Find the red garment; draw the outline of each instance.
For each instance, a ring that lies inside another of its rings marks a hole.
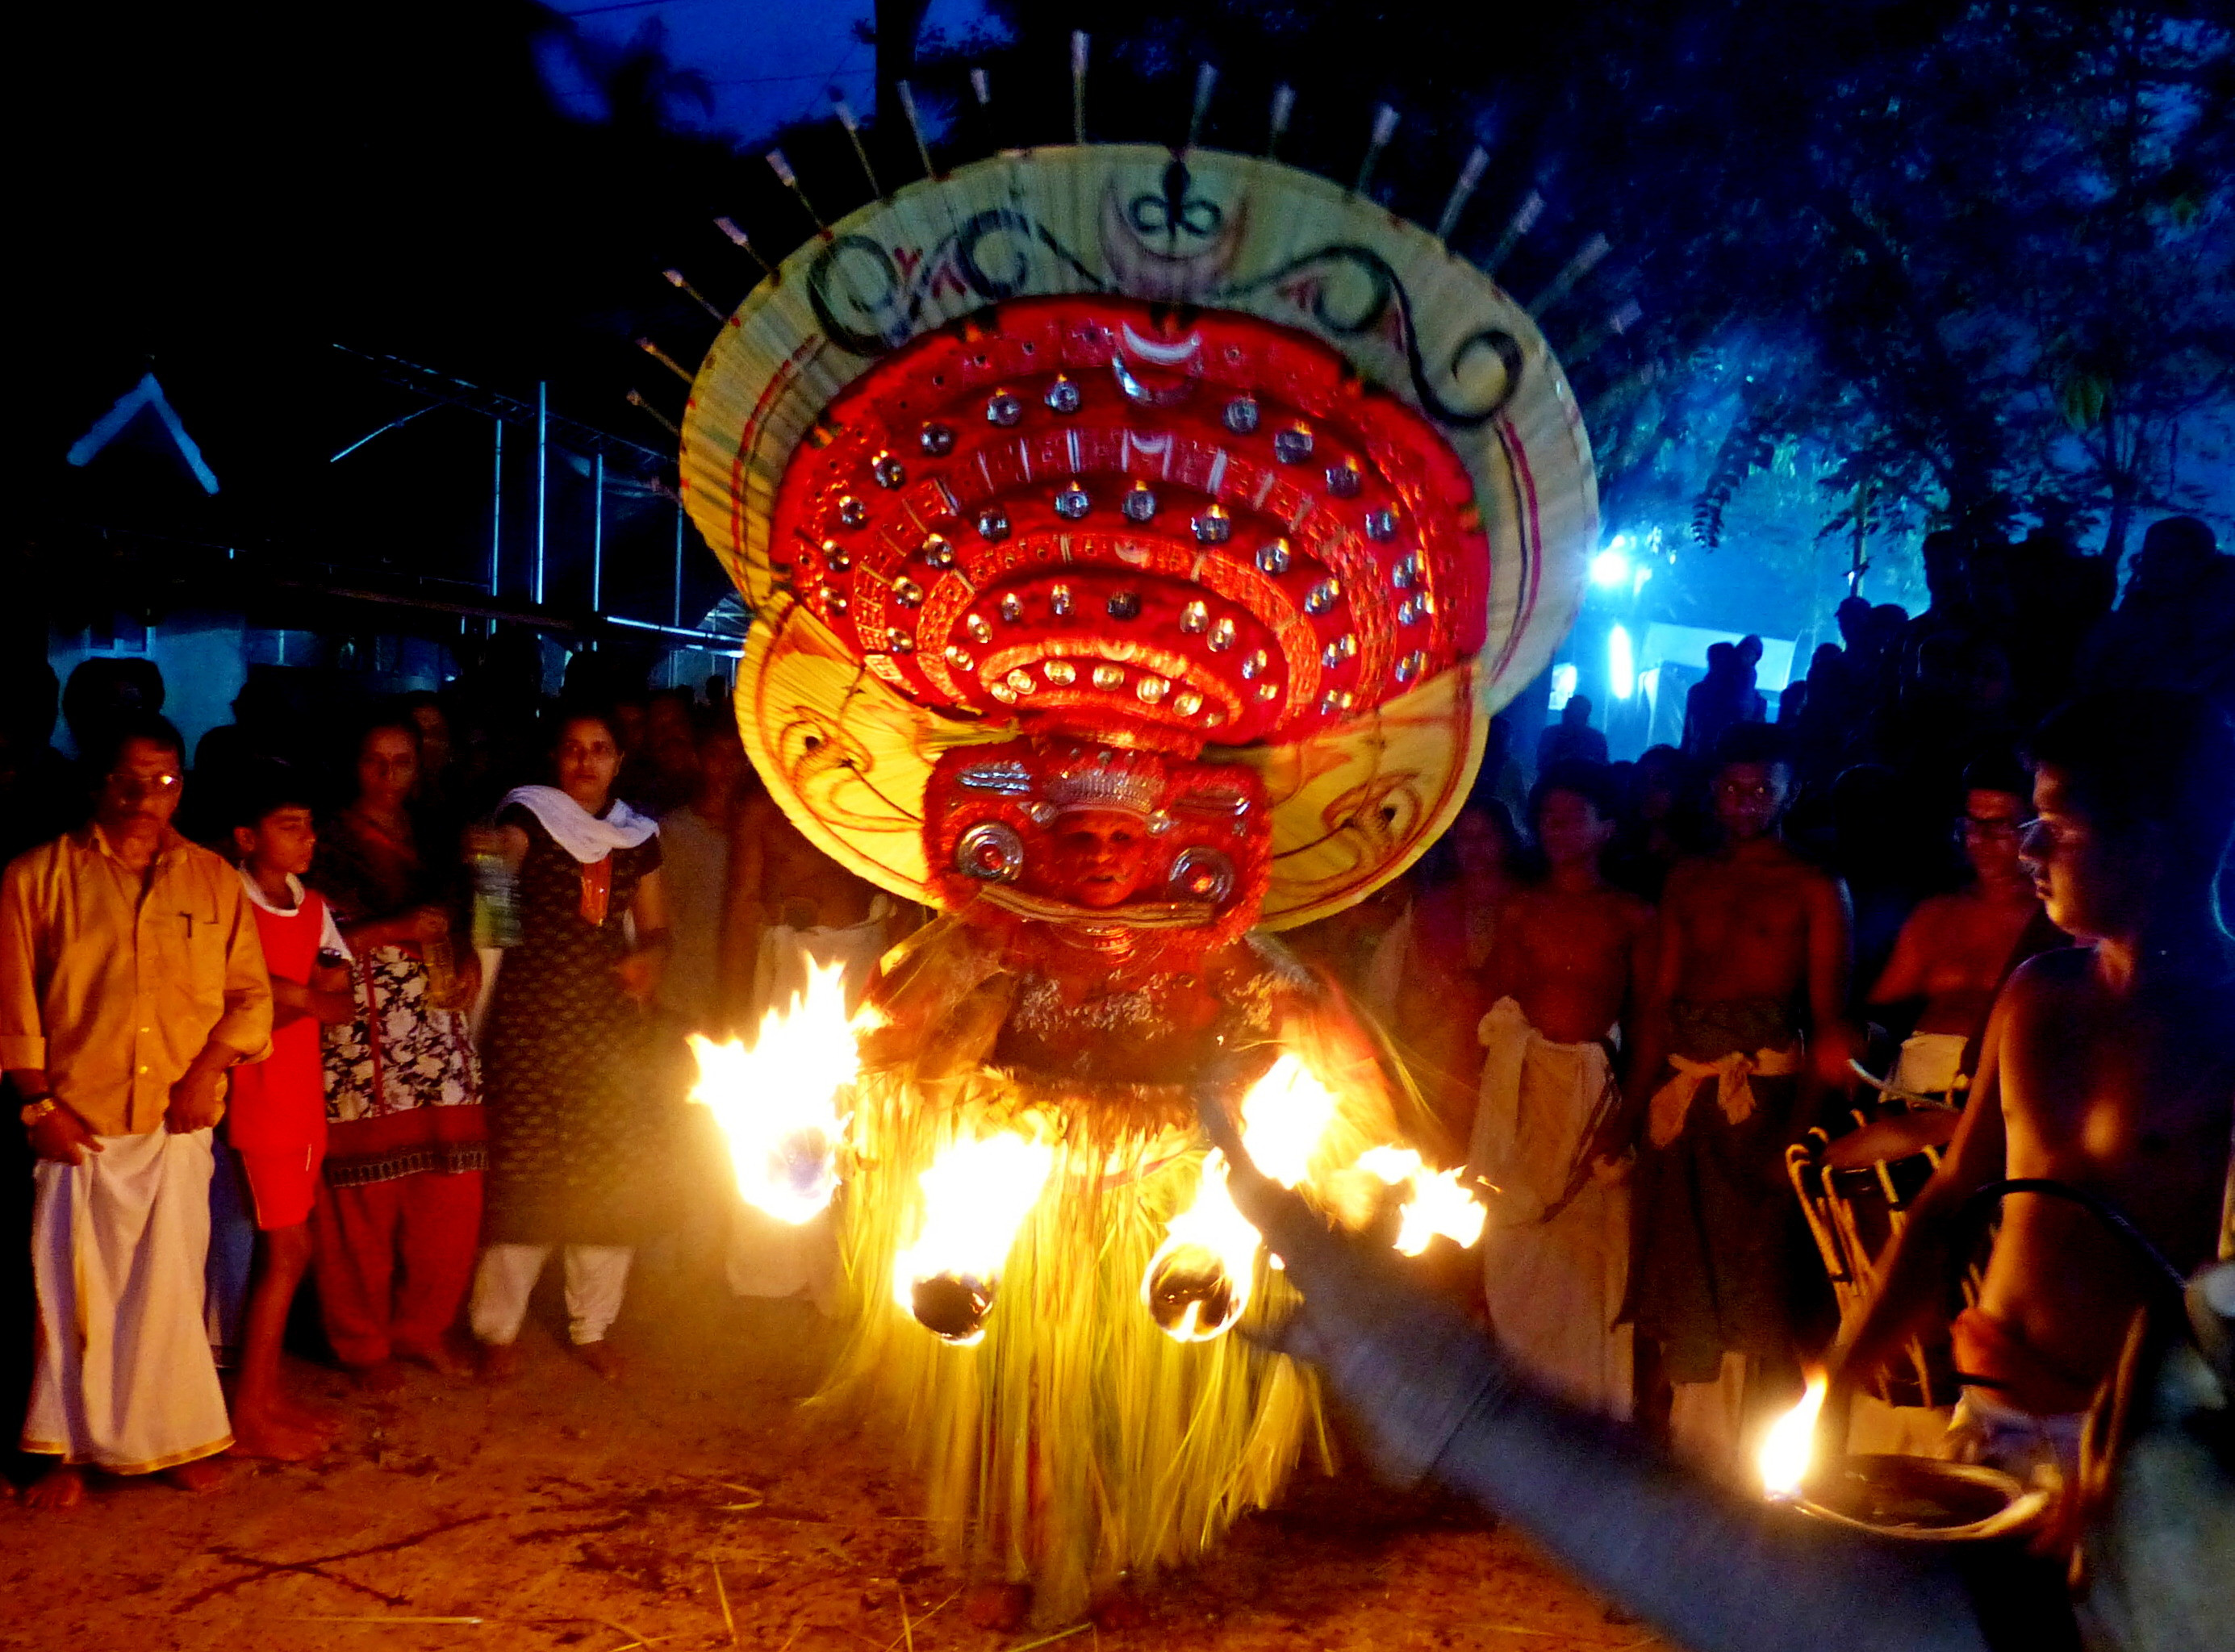
[[[273,1151],[235,1146],[234,1150],[249,1185],[257,1229],[265,1231],[297,1226],[310,1219],[319,1181],[317,1150],[307,1147]]]
[[[282,1021],[276,1015],[268,1059],[233,1068],[226,1120],[227,1141],[242,1152],[322,1156],[327,1135],[320,1022],[306,1014]],[[273,980],[310,984],[324,929],[326,907],[322,897],[308,891],[292,914],[274,913],[258,902],[248,902],[256,921],[268,974]]]
[[[312,1215],[317,1283],[328,1341],[343,1364],[363,1368],[394,1356],[425,1355],[438,1348],[462,1311],[475,1259],[482,1201],[482,1173],[478,1172],[424,1172],[345,1187],[324,1186]]]

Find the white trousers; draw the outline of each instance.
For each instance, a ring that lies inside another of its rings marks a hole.
[[[481,1253],[473,1284],[469,1316],[472,1331],[482,1342],[504,1344],[515,1341],[522,1326],[533,1290],[554,1245],[499,1244],[486,1246]],[[602,1341],[621,1308],[633,1252],[629,1246],[564,1246],[565,1296],[571,1342],[580,1346]]]
[[[39,1310],[36,1378],[21,1441],[24,1450],[126,1475],[154,1472],[218,1453],[232,1445],[227,1414],[204,1322],[205,1265],[209,1240],[212,1132],[171,1134],[160,1129],[146,1134],[108,1137],[77,1166],[43,1161],[36,1167],[32,1252]]]

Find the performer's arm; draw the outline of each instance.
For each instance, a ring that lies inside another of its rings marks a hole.
[[[1229,1157],[1235,1202],[1266,1237],[1306,1306],[1277,1333],[1284,1350],[1315,1363],[1360,1424],[1381,1468],[1403,1479],[1430,1475],[1523,1527],[1582,1580],[1688,1647],[1720,1652],[1787,1652],[1793,1648],[1835,1646],[1863,1652],[1984,1652],[1987,1643],[1959,1565],[1936,1545],[1898,1545],[1809,1520],[1705,1479],[1620,1426],[1535,1389],[1487,1334],[1399,1276],[1384,1254],[1328,1229],[1305,1203],[1255,1172],[1229,1123],[1204,1107],[1206,1126]]]

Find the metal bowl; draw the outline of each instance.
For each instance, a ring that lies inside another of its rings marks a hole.
[[[2007,1472],[1988,1467],[1898,1454],[1863,1454],[1848,1457],[1837,1469],[1811,1480],[1806,1495],[1793,1505],[1811,1518],[1896,1539],[1948,1543],[2009,1539],[2029,1531],[2044,1515],[2051,1500],[2048,1490],[2028,1486]]]

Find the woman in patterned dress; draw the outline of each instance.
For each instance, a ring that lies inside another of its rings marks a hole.
[[[613,727],[602,715],[563,715],[552,752],[556,786],[518,787],[499,806],[496,838],[518,880],[522,940],[508,951],[495,987],[485,1042],[492,1143],[483,1253],[475,1276],[471,1317],[486,1376],[501,1379],[517,1368],[516,1340],[533,1286],[554,1246],[564,1246],[570,1340],[585,1362],[610,1380],[619,1369],[603,1339],[621,1303],[632,1252],[657,1208],[668,1147],[650,1003],[668,943],[656,825],[611,795],[621,757]]]
[[[326,898],[352,952],[356,1020],[328,1028],[324,1047],[329,1134],[324,1194],[314,1210],[315,1268],[327,1335],[338,1359],[377,1390],[399,1382],[397,1359],[412,1359],[447,1371],[462,1368],[448,1342],[469,1285],[481,1217],[486,1136],[480,1076],[465,1015],[479,979],[474,952],[462,942],[455,857],[442,845],[423,845],[410,809],[418,774],[419,734],[406,712],[377,715],[362,728],[354,756],[355,800],[322,829],[309,883]]]

